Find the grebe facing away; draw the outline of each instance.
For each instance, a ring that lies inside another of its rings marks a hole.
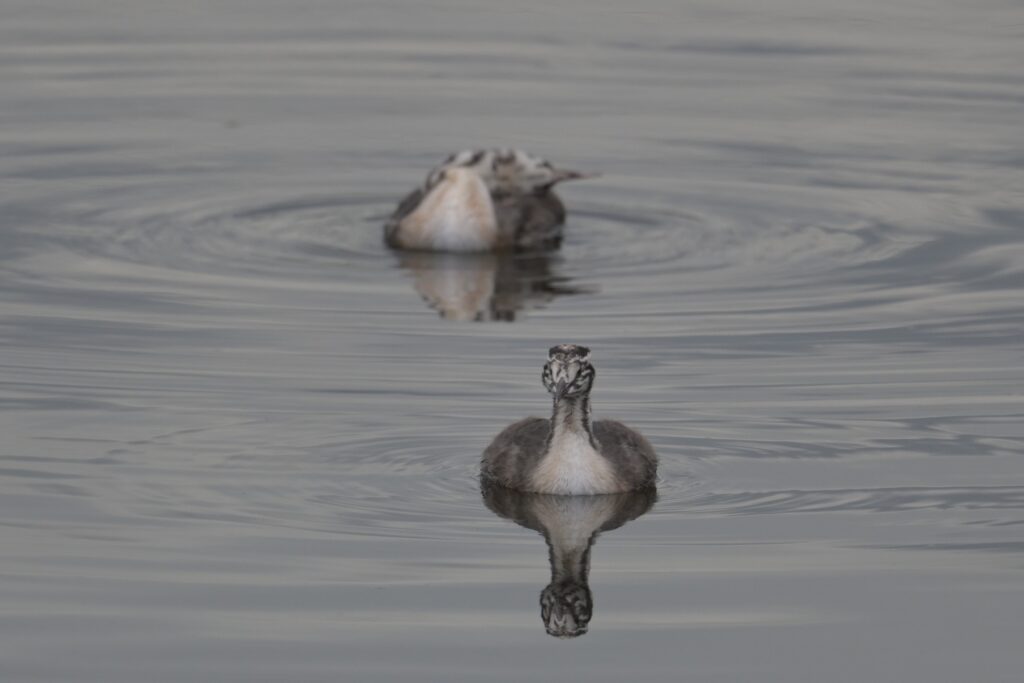
[[[655,487],[657,457],[652,446],[642,435],[617,421],[603,420],[591,423],[589,397],[595,375],[588,348],[571,344],[551,347],[542,375],[542,383],[555,399],[551,420],[533,417],[512,424],[499,434],[482,454],[481,476],[484,481],[519,490],[550,494],[577,495],[615,493]]]
[[[423,184],[402,200],[384,227],[385,243],[394,248],[431,251],[472,252],[511,249],[536,249],[558,247],[561,240],[561,227],[565,220],[565,207],[552,189],[558,182],[586,178],[594,175],[554,167],[545,160],[520,150],[504,149],[462,151],[453,155],[429,172]]]

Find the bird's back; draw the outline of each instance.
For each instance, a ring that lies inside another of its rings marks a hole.
[[[556,168],[543,159],[519,150],[505,149],[478,149],[463,151],[452,155],[428,173],[422,185],[404,197],[384,226],[385,243],[396,248],[416,248],[440,251],[466,251],[471,249],[446,248],[430,238],[437,236],[419,234],[437,232],[438,227],[458,225],[459,231],[473,234],[477,223],[494,223],[495,234],[487,236],[484,250],[522,249],[529,250],[553,249],[560,246],[566,214],[565,207],[553,189],[555,184],[566,180],[591,177],[587,174]],[[456,175],[470,174],[478,180],[490,202],[480,202],[473,192],[466,193],[467,186],[455,194],[455,198],[447,203],[430,201]],[[441,203],[447,207],[449,215],[441,215]],[[479,211],[483,204],[488,204],[486,213]]]
[[[497,193],[492,195],[499,229],[506,243],[521,249],[547,249],[560,247],[562,239],[562,230],[566,215],[564,205],[553,190],[545,189],[541,191],[526,193]]]

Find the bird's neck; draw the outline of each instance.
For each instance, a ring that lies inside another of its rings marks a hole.
[[[552,411],[550,441],[556,442],[564,438],[577,437],[587,441],[593,445],[594,441],[590,420],[590,404],[589,393],[578,396],[555,398]]]

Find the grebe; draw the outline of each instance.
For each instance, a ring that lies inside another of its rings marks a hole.
[[[561,227],[565,220],[565,207],[552,188],[558,183],[567,180],[588,178],[594,175],[554,167],[543,159],[515,149],[464,150],[453,155],[429,172],[424,183],[401,201],[384,227],[384,241],[393,248],[430,251],[473,252],[510,249],[532,249],[555,248],[561,243]]]
[[[595,376],[588,348],[570,343],[551,347],[541,380],[554,399],[551,419],[527,418],[511,425],[499,434],[482,454],[481,476],[484,480],[513,489],[548,494],[579,495],[614,493],[649,488],[655,485],[657,457],[652,446],[642,435],[617,421],[601,420],[591,424],[589,396]]]
[[[541,616],[548,634],[561,638],[577,637],[586,633],[593,613],[593,599],[589,584],[591,549],[599,534],[619,527],[647,512],[656,500],[656,492],[653,488],[627,493],[593,496],[556,496],[519,492],[504,487],[484,485],[481,490],[486,506],[500,516],[510,519],[521,526],[540,532],[548,545],[551,579],[540,595]]]

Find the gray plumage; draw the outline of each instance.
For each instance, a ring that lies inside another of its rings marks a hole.
[[[517,490],[564,494],[588,494],[630,491],[653,487],[656,482],[657,456],[652,446],[641,434],[618,421],[601,420],[591,424],[589,398],[595,372],[589,361],[589,349],[573,345],[560,345],[552,348],[541,379],[554,397],[552,419],[533,417],[514,423],[501,432],[483,452],[480,476],[486,481]]]

